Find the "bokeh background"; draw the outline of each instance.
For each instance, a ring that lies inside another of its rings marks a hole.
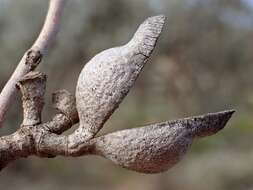
[[[146,17],[162,13],[167,16],[167,23],[154,54],[142,73],[135,86],[116,112],[106,124],[100,134],[127,128],[136,127],[149,123],[234,108],[237,111],[225,129],[217,135],[195,142],[186,157],[176,166],[164,174],[146,175],[125,170],[102,158],[94,157],[42,159],[34,157],[18,161],[11,165],[0,173],[0,190],[65,190],[69,189],[114,190],[126,190],[130,189],[149,190],[253,190],[253,53],[253,0],[69,0],[65,8],[61,29],[56,42],[43,60],[38,69],[48,75],[46,102],[44,113],[44,120],[49,119],[55,111],[51,108],[51,94],[56,90],[64,88],[74,93],[77,79],[80,72],[85,63],[97,53],[105,49],[123,44],[129,40],[137,27]],[[2,88],[23,54],[31,45],[36,38],[42,26],[47,9],[48,1],[32,0],[0,0],[0,87]],[[17,129],[22,120],[22,112],[20,102],[20,95],[13,103],[4,127],[0,129],[0,135],[9,134]]]

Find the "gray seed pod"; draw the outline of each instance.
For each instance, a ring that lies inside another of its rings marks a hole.
[[[151,125],[139,128],[124,130],[99,137],[93,140],[94,142],[93,148],[94,154],[100,155],[107,158],[117,164],[125,168],[144,173],[159,173],[167,170],[181,160],[189,148],[194,138],[208,136],[214,134],[223,128],[234,112],[235,111],[224,111],[200,116],[183,119],[161,123]]]
[[[133,85],[139,74],[155,46],[157,40],[162,30],[164,24],[165,18],[164,16],[156,16],[149,18],[141,24],[131,41],[124,46],[112,48],[101,52],[88,62],[83,69],[79,77],[76,90],[76,100],[77,108],[80,120],[80,126],[78,130],[83,132],[81,133],[87,135],[84,138],[88,140],[95,135],[119,105],[130,89]]]

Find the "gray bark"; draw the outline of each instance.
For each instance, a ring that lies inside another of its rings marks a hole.
[[[0,138],[0,169],[4,168],[11,162],[17,159],[33,155],[40,157],[71,156],[97,155],[102,156],[121,166],[131,170],[146,173],[156,173],[165,171],[180,161],[189,148],[194,139],[207,136],[214,134],[223,128],[234,112],[233,110],[215,113],[149,125],[143,127],[115,132],[100,137],[96,137],[97,132],[101,129],[107,120],[118,107],[133,85],[152,52],[155,46],[162,29],[165,20],[164,16],[156,16],[147,19],[138,29],[133,38],[130,42],[123,46],[110,49],[103,52],[94,57],[84,68],[79,77],[76,90],[76,98],[65,90],[58,91],[53,94],[53,106],[57,110],[57,114],[53,116],[52,120],[44,123],[41,120],[41,113],[43,108],[46,83],[46,76],[39,72],[31,72],[21,79],[17,85],[22,93],[22,98],[24,114],[23,122],[18,130],[13,134],[6,136]],[[63,132],[67,130],[73,125],[79,122],[80,118],[80,125],[76,131],[69,135],[62,135]]]
[[[22,77],[29,72],[34,70],[38,66],[50,45],[54,40],[58,32],[60,23],[61,16],[63,11],[66,0],[50,0],[50,2],[46,18],[42,29],[38,37],[32,46],[23,56],[16,68],[14,72],[2,90],[0,94],[0,128],[2,127],[6,114],[13,98],[16,92],[15,86]]]

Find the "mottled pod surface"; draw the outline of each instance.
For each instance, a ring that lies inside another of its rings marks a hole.
[[[39,72],[31,72],[25,75],[23,79],[19,81],[18,86],[22,94],[23,116],[23,122],[20,128],[13,134],[6,136],[0,137],[0,170],[16,159],[23,158],[34,155],[41,157],[53,158],[59,155],[64,156],[72,156],[97,155],[102,156],[125,168],[144,173],[159,173],[167,170],[179,162],[188,150],[194,139],[203,137],[215,134],[224,127],[234,112],[233,110],[214,113],[166,122],[153,124],[143,127],[124,130],[104,135],[105,136],[95,137],[96,133],[101,129],[106,121],[116,109],[127,94],[133,85],[152,52],[160,35],[166,18],[163,15],[147,18],[140,26],[130,41],[125,45],[106,50],[97,55],[86,64],[81,73],[78,80],[75,97],[66,90],[59,90],[53,94],[53,106],[57,111],[50,121],[42,123],[41,117],[44,101],[44,96],[46,88],[46,75]],[[80,127],[69,135],[61,134],[80,121]]]
[[[103,125],[106,120],[108,119],[130,90],[151,53],[162,30],[164,24],[165,18],[164,16],[156,16],[149,18],[141,24],[131,41],[124,46],[112,48],[104,51],[100,53],[90,60],[84,67],[79,77],[76,90],[76,96],[77,108],[80,120],[80,128],[85,131],[86,134],[90,134],[90,137],[93,137]]]
[[[229,111],[220,112],[198,116],[188,118],[165,122],[154,124],[148,126],[120,131],[97,138],[94,150],[95,150],[95,154],[102,155],[115,163],[128,169],[144,173],[159,173],[167,170],[180,161],[187,151],[195,137],[202,137],[214,134],[223,128],[234,112],[233,110]]]

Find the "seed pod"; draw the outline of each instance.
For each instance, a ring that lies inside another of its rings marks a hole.
[[[194,138],[208,136],[214,134],[223,128],[234,112],[235,111],[226,111],[183,119],[172,121],[155,124],[139,128],[124,130],[113,133],[94,139],[94,143],[93,148],[94,154],[100,155],[107,158],[117,164],[125,168],[144,173],[159,173],[167,170],[181,160],[189,148]]]
[[[76,100],[77,108],[80,120],[80,124],[79,131],[83,131],[87,136],[87,138],[92,138],[99,130],[119,105],[123,99],[127,94],[134,83],[154,48],[157,40],[162,30],[164,24],[165,18],[164,16],[157,16],[149,18],[139,27],[132,40],[124,46],[112,48],[104,51],[97,55],[86,64],[79,77],[76,90]]]

